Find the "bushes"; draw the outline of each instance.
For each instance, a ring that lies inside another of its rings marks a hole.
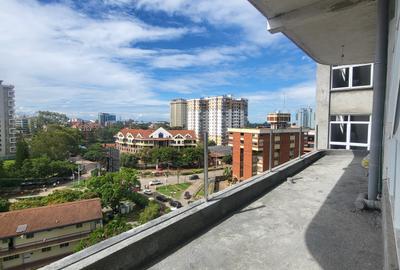
[[[9,211],[10,204],[9,201],[0,197],[0,212],[5,212]]]
[[[94,198],[98,197],[96,193],[88,192],[89,191],[84,192],[76,190],[65,189],[63,190],[56,190],[48,196],[44,197],[37,197],[25,199],[20,200],[12,204],[11,205],[10,210],[16,210],[37,207],[46,206],[46,205],[63,203],[86,199]]]
[[[149,204],[139,216],[139,222],[140,224],[144,224],[151,220],[152,220],[160,216],[160,207],[158,203],[154,202],[150,202]]]

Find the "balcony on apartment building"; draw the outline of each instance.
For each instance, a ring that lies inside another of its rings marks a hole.
[[[146,224],[100,243],[50,265],[46,269],[138,269],[142,268],[159,269],[355,269],[381,269],[383,260],[382,245],[381,212],[372,213],[355,210],[354,202],[359,192],[367,192],[367,182],[366,169],[360,165],[366,153],[341,150],[328,150],[313,152],[274,168],[273,172],[265,172],[210,196],[209,201],[201,200],[163,216]]]

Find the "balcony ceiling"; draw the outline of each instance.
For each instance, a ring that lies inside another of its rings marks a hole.
[[[249,0],[268,20],[269,26],[268,30],[272,33],[281,32],[294,42],[312,58],[316,61],[322,64],[348,64],[373,62],[374,58],[375,37],[376,25],[376,0],[255,0]]]

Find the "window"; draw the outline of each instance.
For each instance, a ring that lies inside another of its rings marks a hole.
[[[370,132],[370,115],[336,115],[329,118],[331,119],[330,126],[330,149],[358,149],[369,150]]]
[[[77,224],[76,223],[76,228],[82,228],[83,226],[83,224],[81,223]]]
[[[69,243],[62,243],[61,245],[60,243],[60,248],[68,247],[69,245]]]
[[[372,87],[373,83],[372,84],[373,76],[373,64],[363,64],[365,65],[360,65],[338,66],[332,67],[331,80],[331,90],[341,89],[364,88],[368,88]]]
[[[9,241],[9,239],[2,239],[2,243],[5,244],[7,244]]]
[[[42,252],[47,252],[51,251],[51,247],[44,247],[46,248],[42,248]]]
[[[12,260],[19,258],[19,254],[15,254],[17,255],[8,256],[3,258],[3,260],[4,262]]]
[[[34,233],[28,233],[27,235],[26,233],[26,238],[29,239],[34,237]]]

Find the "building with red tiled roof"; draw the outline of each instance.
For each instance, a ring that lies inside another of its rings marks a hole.
[[[25,269],[34,268],[46,264],[50,261],[56,260],[64,256],[71,254],[80,241],[88,236],[90,232],[102,226],[102,215],[100,198],[92,199],[52,205],[0,213],[0,269]]]
[[[167,130],[163,128],[158,128],[157,130],[151,129],[146,130],[138,129],[133,129],[125,128],[116,134],[116,148],[122,152],[139,153],[143,148],[166,147],[175,147],[179,148],[190,147],[195,147],[197,143],[197,139],[194,130]]]

